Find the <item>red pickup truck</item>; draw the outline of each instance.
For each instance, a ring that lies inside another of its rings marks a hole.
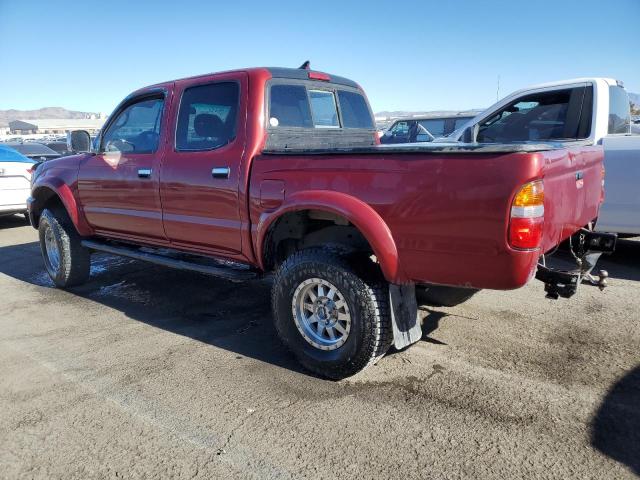
[[[67,288],[88,280],[91,252],[101,251],[239,280],[275,271],[272,304],[274,321],[280,337],[305,367],[320,375],[335,379],[352,375],[381,357],[392,344],[401,348],[421,338],[415,299],[450,305],[464,300],[479,289],[516,289],[540,272],[550,296],[571,296],[580,280],[580,273],[552,270],[540,258],[569,238],[581,259],[590,251],[611,248],[611,238],[591,232],[603,195],[603,148],[574,141],[538,144],[379,145],[370,107],[359,84],[344,78],[306,69],[256,68],[193,77],[150,86],[130,94],[109,117],[93,149],[86,132],[72,132],[70,148],[83,153],[43,163],[34,171],[29,210],[32,226],[38,228],[45,267],[57,286]]]

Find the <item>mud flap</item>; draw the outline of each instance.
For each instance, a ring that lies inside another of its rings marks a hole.
[[[422,335],[422,331],[420,323],[418,320],[418,313],[415,289],[415,285],[401,285],[389,284],[390,305],[394,347],[399,350],[405,348],[421,339]]]

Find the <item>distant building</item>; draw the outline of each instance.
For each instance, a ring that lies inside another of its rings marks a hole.
[[[33,134],[37,133],[38,126],[21,120],[9,121],[9,130],[11,134],[18,134],[22,135],[27,134]]]
[[[106,119],[103,115],[98,119],[94,114],[92,118],[70,119],[33,119],[17,120],[9,122],[9,129],[11,134],[17,134],[21,135],[30,134],[63,134],[73,130],[86,130],[91,134],[97,133],[102,127]]]

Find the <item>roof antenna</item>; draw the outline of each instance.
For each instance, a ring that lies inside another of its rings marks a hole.
[[[310,62],[311,61],[307,60],[299,67],[299,69],[310,70]]]

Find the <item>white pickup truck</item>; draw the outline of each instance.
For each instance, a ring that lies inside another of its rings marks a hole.
[[[545,142],[557,140],[581,140],[586,143],[603,145],[605,153],[606,185],[606,195],[597,223],[597,230],[640,236],[640,135],[631,135],[630,105],[628,95],[620,81],[607,78],[580,78],[536,85],[514,92],[472,119],[448,137],[436,139],[436,142],[456,142],[472,143]]]

